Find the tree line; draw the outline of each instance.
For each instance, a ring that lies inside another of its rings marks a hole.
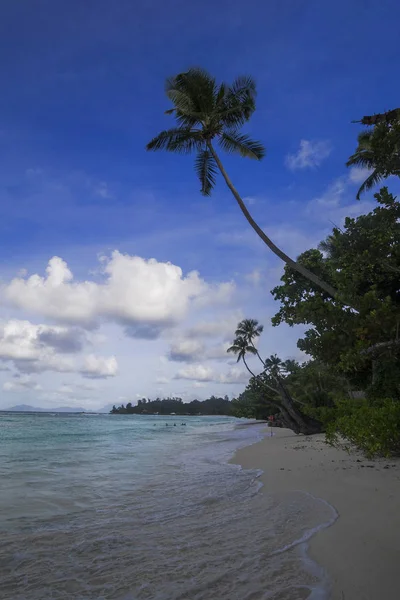
[[[112,414],[130,414],[153,415],[169,415],[174,414],[182,416],[213,416],[224,415],[229,416],[233,415],[231,402],[226,394],[224,397],[211,396],[210,398],[202,401],[196,399],[188,403],[184,403],[181,397],[170,397],[162,399],[158,398],[152,400],[144,398],[139,400],[136,406],[129,402],[125,405],[122,405],[118,407],[114,406],[111,411]]]

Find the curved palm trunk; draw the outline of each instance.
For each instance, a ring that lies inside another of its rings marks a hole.
[[[276,407],[280,412],[282,416],[282,419],[287,428],[291,429],[293,431],[297,434],[301,432],[299,426],[296,421],[291,415],[287,409],[287,407],[276,401],[268,399],[268,401],[271,405]],[[247,363],[244,356],[242,356],[243,363],[248,371],[252,376],[255,380],[258,377],[252,372]],[[261,382],[264,387],[275,393],[279,393],[278,391],[264,382]]]
[[[320,422],[304,414],[296,407],[292,398],[283,383],[279,378],[276,378],[277,388],[276,389],[265,382],[259,380],[262,385],[268,390],[278,394],[280,397],[280,402],[268,399],[269,403],[280,411],[285,426],[297,434],[301,433],[307,435],[322,432],[322,426]],[[243,355],[242,359],[248,372],[256,379],[257,377],[250,369]],[[261,358],[259,359],[263,362]]]
[[[233,184],[223,166],[215,150],[209,141],[208,146],[227,185],[234,197],[248,222],[262,240],[270,249],[277,256],[293,269],[325,291],[331,298],[337,298],[338,294],[337,290],[310,271],[305,267],[293,260],[275,245],[254,220]]]
[[[299,432],[308,435],[316,433],[321,433],[323,430],[322,424],[314,418],[307,415],[300,411],[295,405],[292,397],[283,382],[278,378],[276,379],[282,403],[292,419],[295,421],[299,429]]]

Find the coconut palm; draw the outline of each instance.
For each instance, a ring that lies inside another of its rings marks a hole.
[[[258,357],[264,366],[264,362],[261,357],[255,345],[254,340],[260,336],[264,329],[264,326],[259,324],[257,320],[253,319],[244,319],[239,323],[235,332],[235,337],[242,337],[246,339],[249,345],[251,345],[256,351]]]
[[[285,386],[280,375],[280,370],[284,364],[276,354],[269,357],[266,361],[262,361],[265,370],[260,375],[255,375],[249,367],[246,361],[246,354],[257,355],[259,356],[252,340],[261,334],[263,328],[255,319],[245,319],[238,324],[235,334],[236,336],[232,344],[226,351],[237,355],[237,362],[242,360],[253,379],[251,381],[253,386],[262,388],[268,397],[268,402],[276,407],[280,412],[287,427],[298,433],[315,433],[321,431],[321,424],[314,419],[302,413],[295,404],[295,401]]]
[[[257,353],[254,346],[250,345],[247,340],[243,337],[236,337],[231,346],[227,350],[228,353],[234,353],[237,357],[237,362],[242,360],[247,369],[254,379],[256,376],[251,370],[248,365],[246,361],[246,354],[253,354],[253,355]]]
[[[165,112],[175,117],[177,126],[161,132],[147,144],[146,149],[152,151],[164,150],[184,154],[196,152],[195,169],[200,180],[202,195],[210,196],[219,170],[249,224],[268,247],[289,266],[319,287],[332,297],[337,297],[337,291],[329,284],[292,259],[276,246],[254,220],[228,175],[215,148],[215,142],[218,142],[221,149],[229,153],[236,153],[243,157],[260,160],[265,156],[265,149],[262,143],[252,139],[246,134],[241,133],[240,129],[250,118],[255,110],[256,87],[253,78],[246,76],[236,78],[231,85],[224,83],[217,84],[216,80],[205,70],[198,68],[192,68],[171,78],[166,80],[166,95],[174,106]]]
[[[391,175],[400,176],[400,110],[398,108],[387,112],[370,116],[365,116],[359,122],[372,128],[360,133],[358,137],[358,145],[356,151],[349,159],[346,164],[348,166],[355,166],[365,168],[372,171],[363,183],[357,193],[357,200],[362,193],[370,189]]]
[[[360,195],[369,190],[379,183],[385,177],[384,173],[380,169],[376,167],[376,154],[373,147],[372,139],[373,131],[364,131],[358,137],[358,146],[354,154],[349,159],[346,164],[347,167],[354,166],[364,168],[372,171],[366,178],[360,187],[357,193],[356,198],[360,201]]]
[[[269,357],[269,358],[265,360],[265,367],[268,372],[270,372],[273,377],[278,379],[280,376],[283,367],[283,363],[281,359],[275,354]]]

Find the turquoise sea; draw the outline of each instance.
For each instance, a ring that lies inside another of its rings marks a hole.
[[[327,597],[327,578],[322,569],[307,557],[305,542],[312,533],[332,519],[330,507],[304,494],[277,495],[265,485],[261,490],[258,472],[244,470],[228,462],[237,448],[257,442],[263,436],[262,427],[231,418],[215,417],[149,417],[130,415],[85,415],[37,413],[0,413],[0,587],[2,600],[257,600],[266,599],[281,600],[322,599]]]

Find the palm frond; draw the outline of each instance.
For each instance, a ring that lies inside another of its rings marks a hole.
[[[236,338],[243,337],[249,341],[252,341],[255,337],[259,337],[263,331],[264,328],[262,324],[261,326],[256,319],[243,319],[238,325],[235,334]]]
[[[233,82],[229,89],[230,93],[236,97],[243,100],[251,96],[254,100],[256,96],[256,85],[254,79],[250,76],[244,75],[246,76],[238,76]]]
[[[195,169],[201,183],[201,193],[206,196],[210,196],[212,190],[215,185],[218,169],[214,159],[211,153],[207,148],[203,148],[197,155],[195,163]]]
[[[167,80],[166,87],[166,93],[176,106],[185,113],[209,114],[214,110],[217,91],[215,79],[205,70],[194,66],[187,71],[179,74],[174,77]]]
[[[166,150],[172,152],[187,154],[195,150],[199,150],[202,145],[202,136],[200,131],[195,131],[191,129],[183,128],[173,128],[161,132],[147,144],[146,149],[150,151]]]
[[[248,121],[255,110],[256,86],[254,80],[248,76],[242,76],[235,79],[232,85],[228,89],[226,95],[226,108],[232,111],[226,113],[226,125],[236,125],[233,121],[234,119],[238,119],[240,113],[243,120],[240,124]],[[232,110],[236,107],[237,111]]]
[[[222,148],[228,152],[239,153],[241,156],[253,159],[260,160],[265,156],[265,148],[260,142],[253,140],[248,136],[244,134],[240,134],[236,131],[226,131],[228,132],[223,132],[219,140]]]
[[[385,176],[382,172],[377,169],[375,169],[366,179],[362,184],[359,189],[356,196],[357,200],[360,200],[361,195],[366,191],[370,190],[372,188],[385,178]]]
[[[165,87],[166,95],[174,105],[174,108],[166,112],[170,114],[175,111],[176,118],[179,124],[184,127],[192,127],[199,124],[201,121],[201,117],[195,103],[196,97],[192,92],[186,81],[185,74],[181,74],[166,80]]]
[[[349,160],[346,162],[346,166],[360,166],[369,168],[373,168],[375,165],[375,154],[373,150],[372,143],[372,132],[366,131],[360,133],[358,137],[358,145],[354,154],[350,156]]]
[[[219,88],[216,97],[216,105],[217,107],[223,104],[224,101],[227,88],[226,84],[222,83],[221,84]]]

